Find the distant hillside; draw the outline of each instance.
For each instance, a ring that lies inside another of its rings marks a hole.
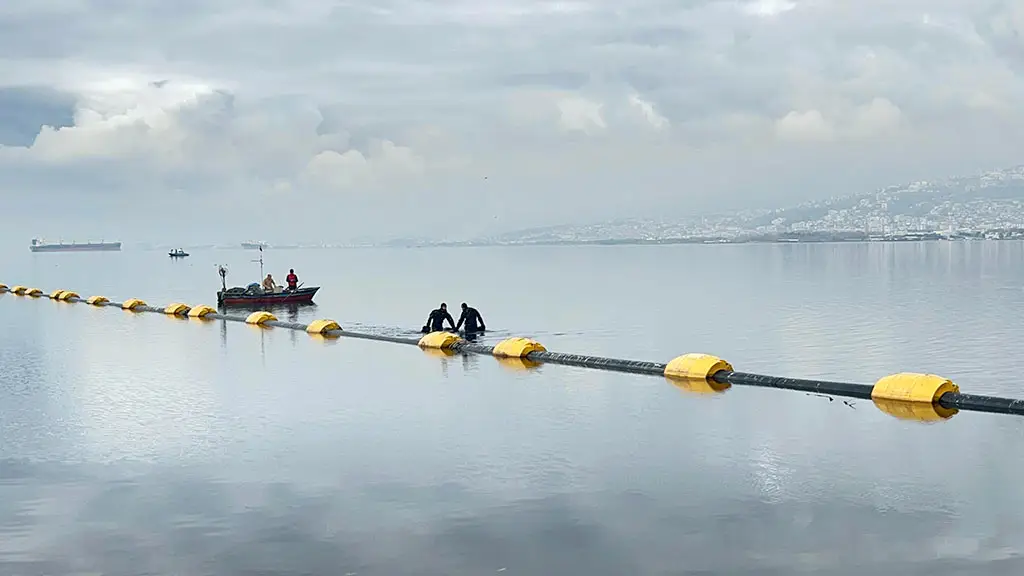
[[[651,240],[701,237],[714,238],[734,238],[751,235],[847,231],[894,231],[973,230],[1024,228],[1024,165],[938,181],[922,181],[886,187],[872,192],[809,202],[786,208],[742,211],[733,213],[701,215],[670,221],[647,219],[616,220],[581,226],[549,226],[522,230],[477,240],[482,243],[597,242],[627,240]]]
[[[886,187],[874,192],[846,196],[818,202],[810,202],[792,207],[769,211],[762,215],[748,220],[751,225],[758,226],[769,225],[775,218],[783,218],[791,222],[820,220],[832,210],[855,210],[863,204],[870,205],[874,202],[885,201],[889,214],[916,217],[926,217],[942,206],[953,204],[967,204],[979,201],[988,202],[1024,201],[1024,165],[966,177],[959,177],[937,182],[924,181]]]

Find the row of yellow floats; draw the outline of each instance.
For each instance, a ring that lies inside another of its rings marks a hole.
[[[871,399],[878,409],[897,418],[924,421],[944,420],[950,418],[958,412],[955,408],[946,408],[937,403],[945,393],[959,393],[959,387],[948,379],[933,374],[899,373],[880,378],[871,388]],[[666,364],[663,375],[676,386],[689,392],[705,394],[721,393],[730,388],[732,384],[717,381],[713,377],[720,372],[734,372],[732,364],[714,355],[699,353],[688,353],[675,358]],[[530,368],[540,365],[527,356],[533,352],[545,352],[546,348],[535,340],[517,337],[502,341],[494,347],[492,354],[508,366]],[[433,332],[422,337],[418,343],[421,348],[435,351],[447,356],[454,354],[453,348],[464,341],[458,335],[448,332]],[[825,386],[819,391],[823,394],[836,393]]]
[[[959,387],[946,378],[932,374],[900,373],[883,377],[875,383],[871,390],[871,400],[883,412],[902,419],[929,421],[948,419],[957,413],[956,408],[944,408],[937,402],[946,392],[959,393]],[[730,363],[716,356],[698,353],[688,353],[675,358],[665,366],[664,376],[680,388],[695,393],[722,393],[732,386],[728,383],[719,382],[712,377],[722,371],[731,372],[735,369]],[[542,344],[529,338],[513,337],[500,342],[492,348],[492,354],[505,366],[526,369],[534,368],[541,363],[528,359],[531,353],[548,351]],[[457,353],[455,349],[465,341],[455,333],[441,331],[425,334],[418,342],[418,346],[426,352],[441,356],[451,356]],[[218,311],[209,305],[190,306],[176,301],[158,310],[169,316],[204,319]],[[318,319],[305,326],[306,333],[337,337],[342,330],[338,322],[330,319]],[[39,298],[45,294],[42,290],[19,285],[11,286],[0,284],[0,293],[9,292],[16,295]],[[262,327],[279,319],[268,311],[255,311],[244,319],[245,324]],[[49,294],[48,299],[65,302],[78,302],[83,301],[77,292],[66,290],[56,290]],[[133,298],[121,303],[120,308],[127,311],[138,311],[149,306],[144,300]],[[85,303],[96,306],[109,304],[109,298],[97,295],[84,299]],[[823,394],[835,393],[824,387],[819,392]]]

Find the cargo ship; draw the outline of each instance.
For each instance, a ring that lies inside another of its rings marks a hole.
[[[260,241],[247,241],[241,243],[242,249],[257,249],[266,248],[267,246],[266,242]]]
[[[121,251],[121,242],[94,242],[76,243],[78,242],[66,243],[62,242],[56,243],[48,243],[39,239],[32,239],[29,249],[33,252],[66,252],[89,251]]]

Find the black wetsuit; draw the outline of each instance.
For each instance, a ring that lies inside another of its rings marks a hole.
[[[468,307],[464,309],[456,326],[456,330],[465,323],[465,332],[477,332],[485,330],[486,328],[480,313],[474,307]]]
[[[448,312],[439,308],[432,311],[428,317],[427,324],[431,331],[443,331],[444,321],[447,320],[450,326],[454,326],[454,319]]]

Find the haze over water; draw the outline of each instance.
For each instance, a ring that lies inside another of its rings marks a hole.
[[[412,347],[349,339],[327,341],[291,331],[185,320],[5,295],[0,300],[0,502],[0,574],[220,574],[440,575],[445,574],[780,574],[878,575],[1019,574],[1024,568],[1023,419],[965,413],[933,425],[896,420],[861,400],[852,405],[800,393],[737,387],[715,397],[690,394],[660,379],[549,365],[530,372],[511,370],[486,357],[435,358]],[[307,285],[322,285],[316,308],[298,311],[299,321],[328,317],[359,330],[415,331],[442,299],[455,311],[463,299],[480,309],[496,340],[511,335],[533,336],[552,350],[660,361],[688,352],[716,353],[742,371],[864,382],[898,371],[932,372],[951,378],[966,392],[1023,397],[1020,311],[1024,302],[1024,244],[1015,242],[267,251],[264,260],[279,283],[292,266]],[[158,251],[34,255],[20,247],[0,254],[0,282],[158,303],[215,304],[216,263],[230,266],[229,285],[259,281],[255,251],[198,251],[179,262]]]

